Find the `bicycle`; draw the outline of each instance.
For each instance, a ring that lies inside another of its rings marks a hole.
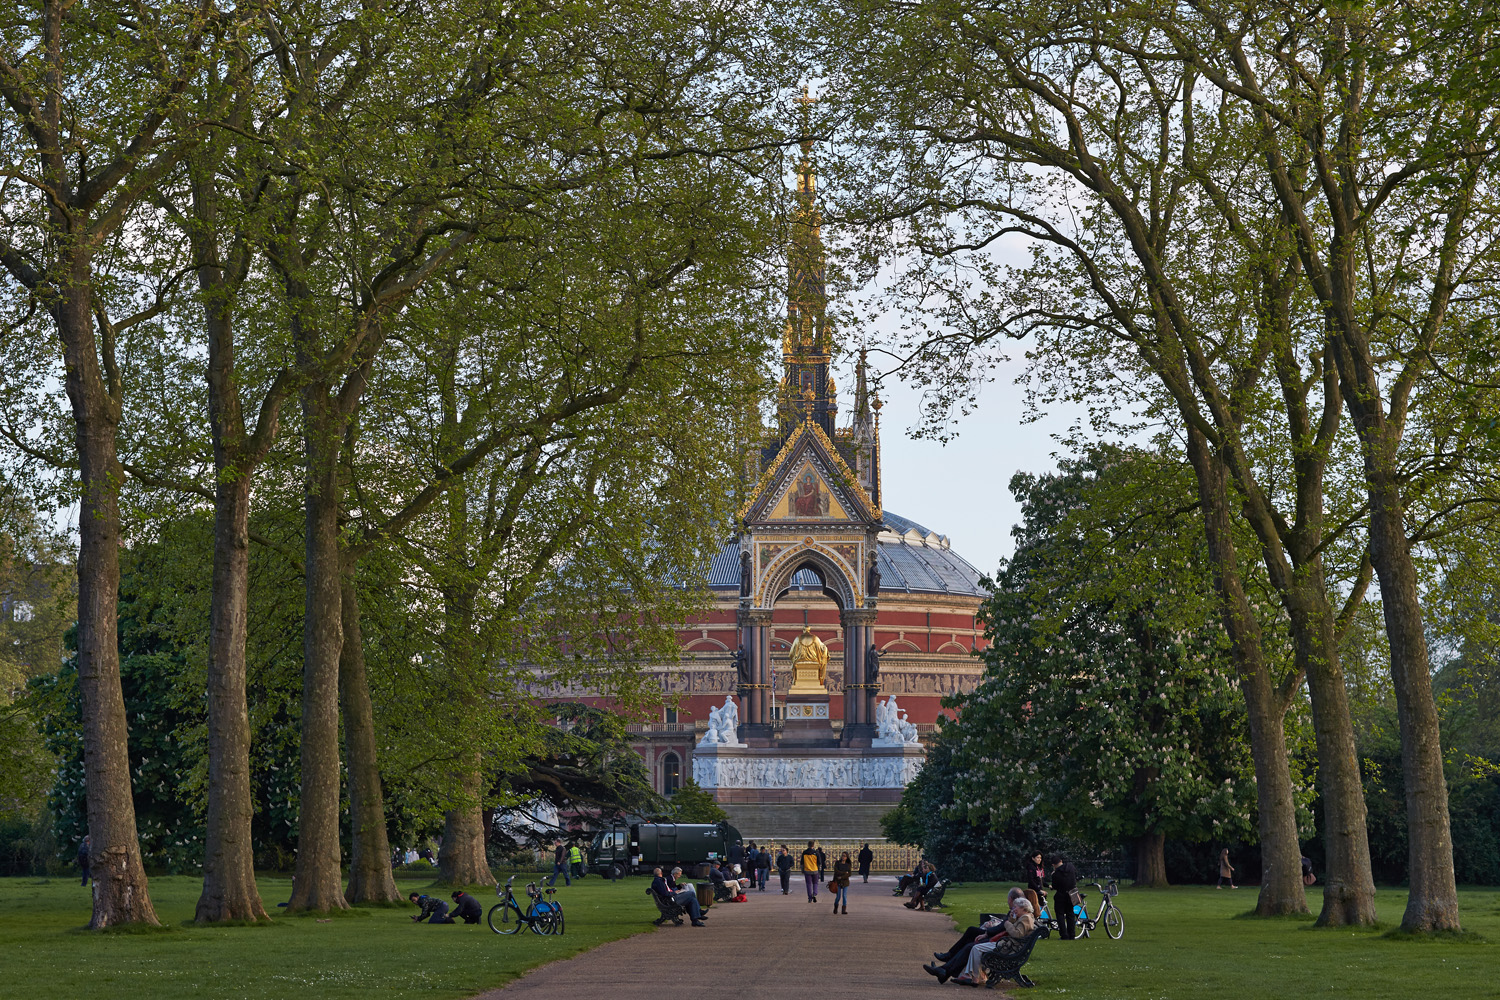
[[[527,883],[526,892],[530,902],[526,911],[522,912],[511,888],[516,876],[511,876],[503,886],[496,889],[501,901],[491,907],[487,915],[488,924],[493,933],[510,935],[517,933],[524,926],[529,927],[533,933],[540,935],[563,934],[565,929],[565,921],[561,904],[553,898],[556,890],[550,887],[544,891],[539,889],[536,883]]]
[[[1110,938],[1116,940],[1122,938],[1124,925],[1122,912],[1114,901],[1119,892],[1117,879],[1110,879],[1107,887],[1101,886],[1097,882],[1087,883],[1093,887],[1100,890],[1101,900],[1099,911],[1091,919],[1088,915],[1086,907],[1086,896],[1080,892],[1080,903],[1073,906],[1080,937],[1090,937],[1090,932],[1102,923]],[[1054,930],[1060,930],[1056,917],[1047,911],[1041,921]]]
[[[1107,887],[1095,882],[1089,884],[1100,891],[1101,897],[1099,910],[1091,920],[1088,916],[1085,904],[1080,904],[1076,909],[1079,915],[1079,923],[1084,937],[1089,937],[1092,930],[1102,924],[1111,939],[1117,940],[1122,937],[1124,925],[1122,913],[1113,900],[1119,891],[1117,880],[1111,879]]]

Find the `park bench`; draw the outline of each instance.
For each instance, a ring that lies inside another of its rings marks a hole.
[[[922,910],[930,910],[944,905],[942,901],[950,882],[948,880],[944,880],[923,895],[921,907]]]
[[[999,980],[1008,980],[1016,983],[1022,987],[1031,987],[1036,984],[1020,971],[1029,958],[1036,943],[1040,939],[1049,936],[1050,932],[1048,926],[1039,923],[1034,932],[1020,942],[1020,946],[1005,954],[998,947],[981,957],[981,966],[986,974],[986,985],[993,988]]]
[[[657,926],[661,926],[670,919],[676,926],[681,926],[683,917],[686,913],[685,909],[674,900],[664,899],[649,887],[645,890],[655,904],[660,914],[659,918],[652,923]]]

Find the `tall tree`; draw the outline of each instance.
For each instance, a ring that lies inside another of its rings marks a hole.
[[[163,276],[142,273],[134,247],[122,244],[124,230],[149,194],[199,138],[197,130],[174,127],[174,113],[191,79],[200,71],[205,30],[225,17],[209,5],[117,8],[107,3],[82,7],[57,0],[36,0],[19,5],[0,31],[0,95],[7,113],[0,129],[0,170],[20,187],[6,205],[6,225],[0,233],[0,261],[6,274],[49,316],[61,345],[63,373],[74,429],[73,449],[80,481],[78,650],[94,884],[93,928],[156,921],[137,841],[116,635],[120,532],[119,493],[122,476],[115,440],[125,400],[118,345],[122,332],[147,320],[159,310]],[[150,235],[136,232],[130,241],[149,241]]]

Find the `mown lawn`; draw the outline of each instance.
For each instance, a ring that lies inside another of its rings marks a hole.
[[[322,922],[310,917],[287,917],[274,905],[290,897],[290,879],[262,877],[259,888],[274,921],[263,927],[199,928],[190,923],[202,882],[194,877],[160,877],[151,879],[152,900],[167,930],[144,933],[96,933],[83,930],[90,916],[89,891],[68,879],[0,878],[0,997],[59,997],[120,1000],[174,1000],[179,997],[224,1000],[318,1000],[325,998],[460,998],[500,986],[529,969],[641,931],[657,916],[640,878],[611,883],[593,876],[557,890],[567,919],[565,936],[496,935],[485,925],[415,925],[409,919],[415,908],[357,908],[349,915]],[[402,879],[402,892],[429,890],[430,883]],[[487,910],[495,896],[475,891]],[[520,888],[530,876],[517,877],[518,897],[525,903]]]
[[[1403,888],[1382,888],[1378,895],[1378,916],[1386,925],[1374,931],[1314,929],[1313,918],[1261,920],[1242,916],[1254,905],[1256,889],[1216,890],[1212,886],[1135,891],[1126,886],[1117,899],[1125,919],[1125,936],[1116,942],[1097,929],[1091,939],[1068,942],[1054,936],[1039,943],[1025,971],[1037,984],[1037,989],[1013,991],[1028,998],[1064,995],[1101,1000],[1192,1000],[1221,997],[1236,1000],[1300,1000],[1307,997],[1344,997],[1362,1000],[1410,1000],[1417,997],[1500,998],[1500,890],[1467,888],[1460,893],[1461,917],[1468,933],[1460,939],[1406,940],[1386,935],[1398,924],[1407,899]],[[945,899],[960,929],[973,923],[979,912],[1001,910],[1008,884],[983,884],[950,889]],[[1098,894],[1085,886],[1090,913],[1097,912]],[[1316,887],[1309,891],[1309,906],[1316,912],[1322,902]]]

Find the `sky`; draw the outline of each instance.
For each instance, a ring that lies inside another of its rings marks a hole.
[[[1048,413],[1039,421],[1025,424],[1026,406],[1022,388],[1013,384],[1024,368],[1023,361],[1013,361],[998,367],[995,380],[985,385],[976,410],[957,424],[958,437],[945,445],[931,439],[913,439],[908,432],[918,422],[920,393],[891,376],[881,386],[881,427],[883,507],[950,538],[952,549],[984,573],[994,573],[1000,559],[1013,551],[1011,528],[1020,518],[1020,508],[1007,486],[1016,471],[1040,473],[1055,469],[1056,435],[1063,434],[1080,414],[1064,408]],[[839,379],[840,386],[853,386],[852,375],[845,373]],[[849,413],[840,412],[840,425],[848,423]],[[852,402],[852,395],[845,391],[840,400]]]

